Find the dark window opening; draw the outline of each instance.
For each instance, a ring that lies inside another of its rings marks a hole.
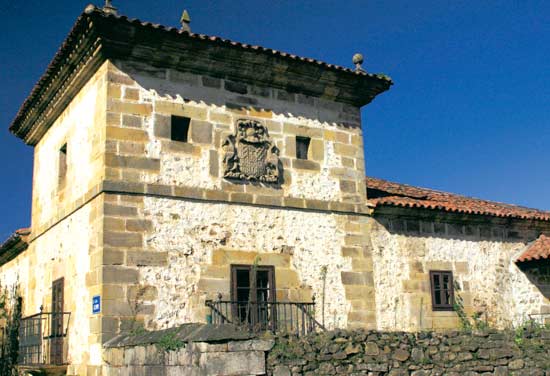
[[[67,170],[67,144],[65,144],[60,148],[59,152],[58,181],[60,185],[64,183],[66,178]]]
[[[432,301],[432,308],[436,311],[452,311],[454,303],[454,293],[453,276],[451,271],[430,271],[430,277]]]
[[[304,160],[308,159],[308,153],[311,139],[309,137],[305,137],[297,136],[296,139],[296,158],[299,159],[304,159]]]
[[[272,303],[275,302],[275,289],[274,266],[231,265],[231,296],[233,313],[233,317],[237,318],[240,323],[244,323],[262,327],[269,325],[270,321],[270,317],[274,316],[274,311]]]
[[[171,140],[175,141],[184,142],[188,142],[189,127],[190,123],[190,118],[172,115],[171,118]]]

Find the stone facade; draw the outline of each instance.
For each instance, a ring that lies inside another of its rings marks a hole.
[[[127,300],[133,300],[136,291],[146,291],[138,316],[151,328],[163,328],[185,322],[206,320],[205,299],[214,299],[219,292],[228,300],[230,264],[251,264],[259,256],[259,264],[275,266],[277,298],[282,301],[311,301],[313,293],[319,300],[323,295],[327,304],[325,318],[316,317],[331,327],[345,325],[375,325],[373,304],[365,304],[365,295],[373,301],[372,262],[365,252],[362,240],[366,231],[364,165],[358,109],[350,106],[295,94],[284,96],[280,91],[244,85],[207,77],[118,62],[109,67],[106,188],[114,193],[106,196],[105,237],[105,268],[113,271],[114,281],[108,282],[110,291],[120,291]],[[227,179],[223,176],[222,143],[235,132],[235,123],[242,118],[255,120],[266,126],[273,143],[277,146],[282,167],[281,181],[277,184]],[[190,116],[190,142],[184,143],[170,140],[170,115]],[[296,160],[295,141],[297,135],[311,137],[309,160]],[[125,310],[116,309],[120,320],[131,320],[130,307]],[[322,291],[321,269],[327,267],[326,284],[333,287]],[[342,126],[339,122],[355,120],[355,127]]]
[[[76,374],[86,374],[87,364],[101,362],[100,350],[101,344],[100,330],[96,320],[90,318],[89,304],[82,304],[101,291],[98,279],[89,279],[102,248],[102,226],[103,198],[99,193],[99,186],[104,176],[104,165],[106,85],[107,65],[103,65],[67,107],[34,149],[34,169],[32,207],[32,232],[28,249],[17,257],[0,267],[0,283],[5,286],[19,283],[23,298],[23,316],[39,313],[41,306],[45,312],[51,312],[52,282],[64,278],[64,310],[71,313],[68,328],[68,335],[71,339],[63,350]],[[67,145],[68,155],[66,176],[62,182],[58,177],[58,155],[63,145]]]
[[[90,6],[79,19],[70,37],[12,125],[12,131],[35,148],[31,230],[28,248],[0,267],[0,283],[22,285],[25,316],[52,309],[52,282],[64,278],[63,309],[71,314],[66,352],[69,375],[99,375],[105,369],[104,344],[121,333],[141,328],[160,331],[184,323],[208,321],[210,311],[205,301],[219,298],[231,300],[231,265],[274,267],[275,294],[278,302],[310,302],[316,297],[315,319],[329,329],[342,327],[392,330],[445,329],[458,327],[457,313],[432,311],[428,272],[437,269],[453,271],[466,316],[484,310],[487,323],[501,328],[522,323],[529,313],[550,313],[548,273],[533,264],[520,271],[513,261],[519,252],[541,232],[549,232],[548,220],[501,220],[473,214],[459,218],[436,211],[373,209],[367,201],[360,107],[391,86],[388,78],[239,45],[223,43],[117,17]],[[179,141],[173,134],[174,118],[189,125]],[[101,297],[101,311],[92,313],[93,296]],[[309,145],[306,155],[301,155],[300,140]],[[61,73],[70,62],[70,72]]]
[[[313,295],[327,303],[324,312],[316,311],[317,319],[328,327],[351,326],[375,327],[372,263],[364,245],[367,223],[365,200],[364,163],[359,109],[349,105],[269,88],[262,88],[209,77],[107,60],[35,146],[35,181],[33,193],[32,233],[28,250],[0,268],[3,284],[18,281],[23,287],[26,316],[51,308],[51,285],[57,278],[65,278],[64,309],[70,312],[68,357],[68,373],[81,375],[101,372],[102,356],[101,344],[140,321],[150,329],[206,320],[205,300],[221,293],[228,298],[230,263],[274,265],[278,300],[310,302]],[[263,123],[279,152],[281,167],[280,182],[272,183],[224,179],[222,144],[234,132],[237,119],[251,119]],[[170,141],[169,127],[172,114],[191,118],[189,143]],[[308,160],[296,159],[296,135],[311,138]],[[67,167],[63,180],[58,175],[60,149],[66,148]],[[100,294],[103,306],[99,314],[90,313],[91,297]],[[321,270],[327,268],[323,291]]]
[[[528,278],[530,277],[514,262],[529,243],[542,231],[548,231],[547,225],[526,224],[520,221],[509,221],[481,218],[477,220],[449,214],[435,218],[432,213],[419,210],[389,210],[376,215],[370,233],[372,243],[378,328],[388,330],[450,329],[459,327],[458,313],[451,311],[433,311],[429,275],[429,270],[448,270],[453,272],[457,300],[461,301],[466,315],[471,316],[481,312],[481,319],[494,327],[506,328],[519,325],[529,320],[531,314],[544,314],[550,312],[550,294]]]

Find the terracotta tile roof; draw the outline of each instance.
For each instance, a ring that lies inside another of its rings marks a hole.
[[[177,28],[149,22],[142,21],[136,18],[130,18],[126,16],[103,12],[100,8],[90,6],[86,8],[85,13],[89,14],[94,13],[99,14],[106,18],[119,19],[133,24],[155,29],[166,31],[177,34],[181,34],[191,38],[223,44],[238,48],[245,50],[251,50],[264,52],[276,56],[318,65],[328,69],[347,72],[362,76],[368,76],[392,82],[389,76],[373,74],[328,63],[308,57],[303,57],[285,52],[263,47],[258,45],[252,45],[234,41],[216,36],[196,33],[185,31]]]
[[[367,189],[367,196],[369,204],[374,207],[389,206],[415,208],[420,208],[467,214],[482,215],[533,220],[550,221],[550,212],[513,205],[462,196],[456,194],[391,182],[382,179],[366,177]]]
[[[543,259],[550,259],[550,237],[544,235],[540,235],[540,237],[536,240],[527,246],[526,250],[517,258],[516,262],[523,262],[536,260]]]

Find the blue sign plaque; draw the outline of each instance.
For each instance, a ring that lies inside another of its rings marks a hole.
[[[92,301],[92,313],[95,314],[100,313],[101,309],[101,299],[99,295],[95,295],[97,296],[93,296]]]

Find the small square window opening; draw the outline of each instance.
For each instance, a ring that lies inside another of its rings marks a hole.
[[[64,144],[59,150],[58,171],[58,181],[60,185],[64,183],[66,178],[67,170],[67,144]]]
[[[308,159],[308,153],[311,139],[309,137],[305,137],[297,136],[296,139],[296,158],[305,160]]]
[[[171,120],[171,140],[181,142],[188,142],[189,129],[190,123],[190,118],[172,115]]]

